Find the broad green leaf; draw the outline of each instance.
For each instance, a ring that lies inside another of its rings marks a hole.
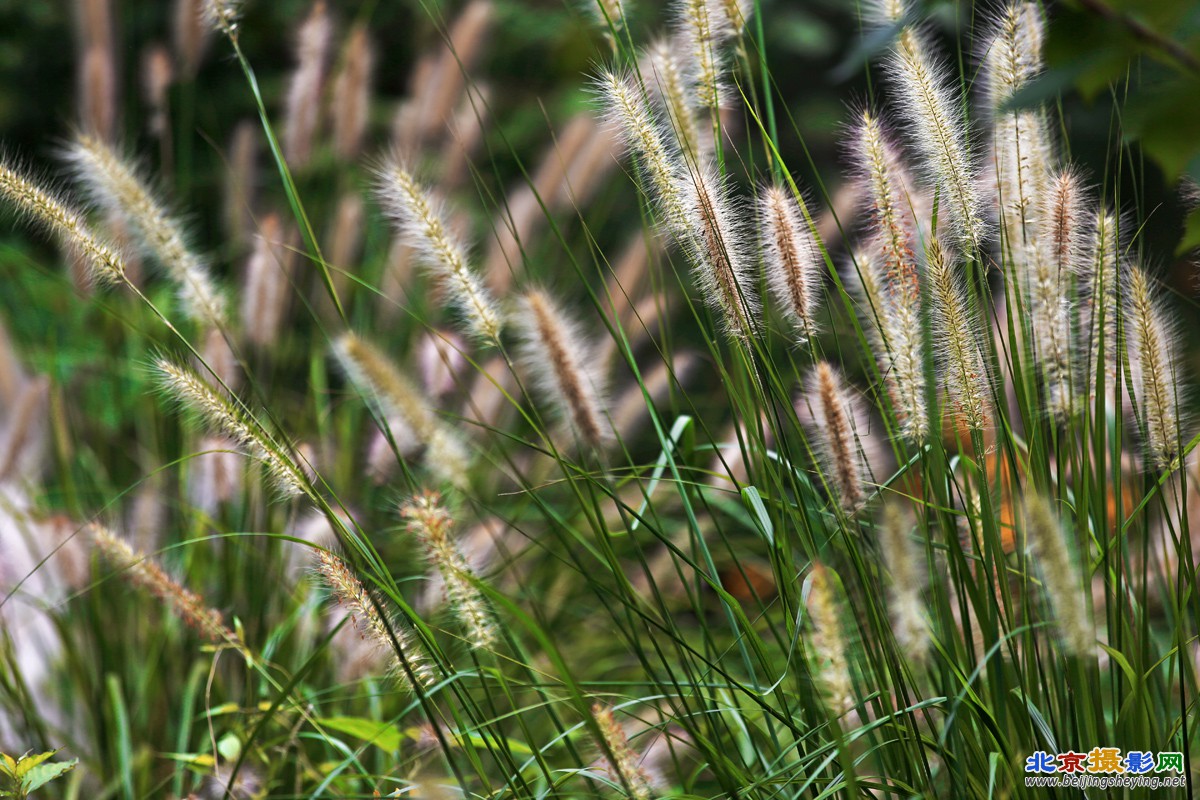
[[[22,782],[22,786],[25,792],[31,793],[50,781],[56,779],[72,769],[77,765],[79,759],[73,759],[69,761],[44,763],[35,767],[26,774]]]
[[[328,728],[356,737],[376,746],[390,753],[398,749],[402,739],[401,733],[395,726],[377,721],[354,717],[329,717],[320,719],[321,726]]]
[[[55,755],[59,751],[55,750],[35,755],[27,756],[23,757],[17,764],[14,775],[18,779],[20,779],[35,767],[46,761]]]

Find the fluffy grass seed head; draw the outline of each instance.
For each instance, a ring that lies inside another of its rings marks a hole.
[[[1089,655],[1095,648],[1095,634],[1085,601],[1085,592],[1079,571],[1076,567],[1068,545],[1063,525],[1047,499],[1039,495],[1027,495],[1024,500],[1024,510],[1026,537],[1042,581],[1042,587],[1055,617],[1065,651],[1076,656]]]
[[[996,18],[991,39],[983,60],[983,83],[991,106],[994,111],[1041,72],[1043,67],[1043,48],[1045,37],[1045,24],[1037,4],[1032,2],[1014,2],[1002,9]]]
[[[294,167],[303,166],[310,159],[320,120],[321,98],[333,32],[333,26],[324,0],[316,0],[298,31],[295,48],[297,63],[290,79],[285,101],[285,121],[282,142],[285,158]]]
[[[688,218],[677,177],[683,168],[682,161],[674,148],[669,146],[661,124],[652,110],[642,89],[631,76],[605,69],[600,72],[597,82],[606,117],[617,133],[621,141],[636,157],[649,182],[653,200],[659,209],[662,224],[669,234],[686,236],[689,227]]]
[[[1031,315],[1033,319],[1034,351],[1045,378],[1048,404],[1052,416],[1059,421],[1067,420],[1074,411],[1075,368],[1073,357],[1071,316],[1073,312],[1072,293],[1069,289],[1074,276],[1085,272],[1086,240],[1084,232],[1082,191],[1077,173],[1067,168],[1051,176],[1037,216],[1038,255],[1031,288]]]
[[[889,591],[889,605],[896,641],[905,656],[919,663],[925,660],[929,644],[929,627],[924,615],[925,604],[921,595],[927,576],[920,551],[910,536],[913,526],[911,516],[901,504],[895,501],[884,504],[879,529],[883,562],[891,576]]]
[[[1177,469],[1181,463],[1182,443],[1178,395],[1182,382],[1175,344],[1179,340],[1174,322],[1162,307],[1150,279],[1142,269],[1132,266],[1128,272],[1128,288],[1124,293],[1127,300],[1126,335],[1134,372],[1140,410],[1144,421],[1147,453],[1158,469],[1166,471]]]
[[[806,403],[811,421],[811,434],[815,439],[817,453],[826,477],[846,513],[852,513],[862,506],[866,498],[865,490],[866,476],[862,447],[856,425],[863,415],[855,406],[855,402],[847,393],[838,374],[828,362],[820,361],[809,375],[807,387],[801,402]]]
[[[755,288],[756,283],[746,245],[749,239],[740,210],[734,206],[726,184],[716,172],[706,166],[694,171],[685,171],[678,174],[679,195],[683,198],[686,218],[690,224],[682,243],[691,260],[698,287],[706,303],[720,313],[725,331],[735,339],[745,342],[750,339],[753,319],[757,317],[759,306]]]
[[[1116,381],[1120,362],[1118,347],[1119,317],[1124,310],[1120,295],[1125,273],[1118,231],[1122,228],[1120,216],[1110,208],[1096,212],[1093,225],[1088,270],[1090,318],[1085,322],[1089,343],[1089,355],[1087,381],[1090,386],[1102,368],[1106,373],[1106,385],[1110,390]]]
[[[691,87],[687,83],[683,67],[678,60],[676,40],[669,38],[660,38],[647,47],[639,71],[651,97],[663,110],[682,152],[696,160],[702,153],[702,141],[695,108],[697,102]]]
[[[324,549],[316,551],[316,570],[321,579],[330,590],[336,602],[346,610],[354,627],[363,639],[371,643],[377,650],[390,652],[392,656],[392,673],[401,686],[412,689],[411,677],[423,687],[430,687],[436,679],[433,670],[415,635],[404,622],[394,618],[385,619],[382,598],[372,595],[344,561],[329,551]]]
[[[969,306],[966,292],[959,278],[952,270],[948,255],[938,240],[933,239],[927,248],[926,268],[933,310],[933,337],[940,350],[938,355],[944,371],[947,391],[957,418],[972,431],[983,431],[991,422],[991,384],[982,354],[979,338],[980,325],[976,315]]]
[[[420,257],[429,271],[445,286],[452,305],[462,314],[468,334],[480,341],[497,343],[502,325],[501,316],[490,293],[468,264],[466,249],[451,232],[439,204],[432,196],[399,161],[392,159],[379,169],[377,182],[378,194],[388,214],[398,223],[400,230]]]
[[[154,193],[135,167],[97,137],[80,133],[65,152],[66,161],[91,199],[103,208],[120,215],[132,231],[143,255],[154,258],[178,288],[181,305],[190,319],[221,328],[227,318],[225,301],[212,278],[208,266],[189,246],[181,223],[169,214],[164,204]]]
[[[758,225],[768,286],[784,316],[795,326],[801,345],[816,333],[816,314],[824,262],[820,248],[805,219],[798,204],[788,191],[775,184],[762,189],[758,203]]]
[[[631,800],[651,800],[654,796],[653,781],[642,765],[642,757],[630,746],[627,735],[622,727],[616,720],[611,708],[601,703],[595,703],[592,708],[592,715],[600,731],[604,761],[611,778],[623,788]]]
[[[271,480],[282,496],[291,497],[307,493],[307,481],[303,473],[281,446],[277,443],[236,403],[189,368],[181,366],[163,357],[155,359],[154,367],[165,391],[182,405],[198,414],[209,426],[230,436],[254,458],[264,465]]]
[[[977,168],[969,146],[969,134],[967,124],[945,71],[932,55],[919,32],[910,24],[900,30],[887,69],[887,75],[898,94],[895,107],[906,123],[911,138],[921,157],[924,172],[941,196],[940,208],[947,218],[956,241],[966,249],[977,249],[986,237],[977,182]]]
[[[66,201],[53,191],[40,184],[5,158],[0,157],[0,196],[4,197],[13,208],[37,225],[50,232],[72,253],[80,256],[88,266],[92,277],[99,281],[114,284],[124,282],[126,267],[124,259],[114,246],[95,233],[88,225],[82,213],[68,205]]]
[[[205,23],[232,39],[236,34],[241,12],[241,0],[203,0],[201,5],[202,17]]]
[[[844,636],[839,605],[835,597],[834,583],[836,579],[825,566],[818,562],[813,564],[808,580],[807,612],[812,628],[809,651],[809,663],[815,681],[831,712],[839,718],[854,706],[853,687],[847,657],[847,646]]]
[[[334,96],[331,110],[335,150],[341,158],[348,161],[357,158],[362,148],[363,138],[367,128],[371,97],[371,81],[375,63],[375,50],[366,27],[359,25],[354,27],[348,36],[343,50],[342,65],[334,81]]]
[[[207,606],[201,596],[191,591],[169,576],[155,560],[131,547],[126,541],[101,525],[93,523],[90,528],[93,545],[106,561],[122,571],[123,577],[131,583],[148,591],[171,608],[174,613],[200,634],[214,642],[225,642],[241,647],[240,638],[225,625],[221,612]]]
[[[497,639],[496,626],[487,602],[475,584],[477,578],[454,539],[454,521],[437,492],[423,492],[401,505],[400,514],[406,525],[407,531],[419,541],[431,566],[441,575],[446,594],[453,612],[464,626],[471,646],[478,649],[489,649]]]
[[[561,311],[545,292],[534,289],[519,298],[512,321],[520,336],[519,360],[535,387],[550,400],[557,414],[567,422],[572,432],[580,442],[594,449],[600,449],[608,443],[613,434],[608,417],[607,390],[602,364],[571,319]]]
[[[335,342],[333,352],[347,377],[369,401],[376,406],[382,419],[399,419],[403,431],[409,433],[425,448],[424,463],[434,477],[450,486],[464,488],[471,460],[462,441],[437,418],[425,397],[379,349],[352,333],[345,333]]]
[[[702,108],[715,109],[719,107],[722,94],[723,55],[721,45],[735,33],[722,0],[679,0],[676,11],[679,43],[685,55],[686,73],[697,101]]]

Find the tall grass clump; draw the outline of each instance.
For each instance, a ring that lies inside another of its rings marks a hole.
[[[843,123],[805,112],[782,48],[801,18],[782,4],[681,0],[664,7],[610,0],[533,11],[487,0],[420,8],[419,22],[383,4],[179,2],[167,13],[139,13],[128,31],[81,35],[79,131],[45,156],[7,145],[0,166],[5,291],[0,297],[0,748],[9,773],[58,749],[55,787],[71,798],[459,797],[1012,798],[1051,795],[1024,778],[1057,753],[1157,755],[1159,779],[1195,773],[1199,605],[1190,512],[1199,508],[1190,318],[1145,185],[1150,175],[1122,124],[1141,79],[1135,68],[1086,107],[1046,78],[1057,10],[1017,1],[950,17],[898,0],[827,12],[855,39],[838,74]],[[149,43],[143,99],[125,97],[117,40]],[[567,43],[528,81],[513,76],[561,27]],[[1112,103],[1111,144],[1077,148],[1086,129]],[[80,20],[117,22],[107,4],[79,0]]]

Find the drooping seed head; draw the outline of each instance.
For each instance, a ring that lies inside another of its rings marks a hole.
[[[627,735],[622,727],[616,720],[610,707],[596,702],[592,708],[592,715],[599,729],[602,740],[603,759],[611,778],[623,788],[631,800],[651,800],[654,796],[651,778],[641,766],[641,757],[630,745]]]
[[[125,280],[126,265],[124,259],[114,246],[97,235],[88,225],[83,215],[53,191],[40,184],[6,159],[0,158],[0,195],[17,211],[35,224],[51,233],[72,253],[81,257],[88,267],[92,278],[109,283],[119,283]]]
[[[421,686],[428,687],[433,683],[435,676],[428,659],[408,625],[395,618],[387,619],[383,611],[383,598],[372,595],[344,561],[327,550],[316,550],[316,570],[338,604],[347,610],[352,624],[363,639],[371,643],[377,650],[392,653],[392,673],[402,687],[413,688],[409,675]]]
[[[201,597],[170,577],[156,561],[145,554],[134,550],[125,540],[102,526],[93,523],[90,528],[93,545],[105,560],[121,571],[122,576],[131,583],[148,591],[171,608],[174,613],[199,633],[214,642],[225,642],[238,647],[243,646],[239,637],[225,625],[221,612],[208,606]]]
[[[475,648],[488,649],[495,642],[497,634],[492,614],[484,597],[475,583],[478,579],[460,550],[454,537],[454,521],[437,492],[426,492],[416,496],[401,506],[400,513],[409,533],[414,535],[423,547],[429,564],[440,573],[452,609],[466,629],[470,645]]]
[[[177,287],[183,309],[191,319],[216,327],[223,327],[226,321],[225,300],[215,283],[207,265],[189,245],[182,224],[172,216],[136,168],[113,149],[94,136],[81,133],[65,152],[66,161],[91,199],[100,206],[121,216],[134,234],[142,255],[154,259]]]
[[[232,437],[253,457],[264,465],[277,489],[285,498],[307,493],[307,479],[291,457],[240,404],[202,378],[192,370],[161,357],[155,360],[154,366],[163,388],[169,396],[201,417],[207,425]]]
[[[398,224],[400,232],[418,254],[426,267],[445,287],[451,303],[462,315],[468,333],[480,341],[498,343],[502,320],[490,294],[469,265],[465,247],[452,233],[438,202],[417,181],[411,172],[395,160],[391,160],[378,171],[378,194],[387,212]]]

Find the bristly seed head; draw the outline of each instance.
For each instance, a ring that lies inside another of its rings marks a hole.
[[[102,207],[121,216],[135,234],[142,254],[155,259],[177,287],[184,311],[191,319],[217,328],[224,327],[226,320],[225,299],[217,288],[206,263],[189,247],[182,225],[170,215],[163,204],[135,168],[101,140],[91,135],[81,134],[65,151],[66,160],[92,200]]]
[[[308,493],[306,476],[286,452],[241,406],[190,369],[176,364],[165,358],[157,358],[154,366],[167,393],[184,406],[199,414],[208,425],[229,435],[265,466],[269,476],[281,494],[290,497]]]
[[[463,316],[469,334],[481,342],[498,343],[502,323],[501,317],[489,292],[468,264],[465,247],[452,234],[438,203],[399,161],[392,160],[378,171],[378,193],[389,215],[395,220],[413,248],[421,257],[429,271],[445,285],[452,303]]]
[[[1176,350],[1177,337],[1174,322],[1164,311],[1149,278],[1142,269],[1131,267],[1128,274],[1127,342],[1145,431],[1147,452],[1159,470],[1172,471],[1181,465],[1182,442],[1179,403],[1181,377]]]
[[[680,196],[684,198],[685,217],[690,223],[683,244],[691,259],[698,286],[706,303],[721,313],[724,329],[737,341],[748,342],[751,337],[753,320],[759,309],[754,277],[745,247],[747,237],[743,220],[732,205],[726,185],[718,175],[708,168],[703,167],[695,172],[681,172],[678,177]]]
[[[764,188],[760,196],[758,205],[759,229],[768,286],[785,316],[796,328],[802,345],[816,333],[816,310],[824,261],[818,244],[794,198],[781,187],[772,185]]]
[[[1067,652],[1077,656],[1087,656],[1093,651],[1095,644],[1094,629],[1085,604],[1085,588],[1068,546],[1062,523],[1048,500],[1038,495],[1028,495],[1024,501],[1025,530],[1028,543],[1042,579],[1043,590],[1048,598]]]
[[[960,281],[952,271],[946,252],[935,238],[928,247],[926,265],[933,311],[933,335],[941,350],[941,360],[945,370],[947,389],[957,417],[972,431],[983,431],[991,422],[990,379],[981,353],[977,315],[970,309],[965,291]]]
[[[475,584],[477,578],[453,537],[454,521],[437,492],[425,492],[404,503],[399,510],[408,531],[416,537],[424,549],[429,564],[440,573],[452,610],[465,627],[471,646],[478,649],[489,649],[496,641],[497,633],[492,614],[484,597]]]
[[[338,604],[345,607],[354,626],[363,638],[379,649],[392,653],[392,673],[401,686],[412,689],[411,675],[421,687],[430,687],[435,679],[435,675],[416,637],[406,624],[397,619],[386,619],[381,611],[383,600],[369,592],[344,561],[327,550],[316,550],[316,569],[323,581],[329,588]]]
[[[820,563],[814,563],[810,572],[807,610],[812,629],[809,661],[813,676],[830,710],[835,717],[840,717],[854,706],[853,687],[847,660],[847,649],[842,627],[841,616],[828,569]]]
[[[857,426],[863,415],[845,390],[838,375],[828,362],[820,361],[810,375],[806,392],[802,400],[807,406],[812,424],[811,435],[816,439],[817,453],[829,482],[845,512],[849,514],[858,510],[865,500],[865,465]]]
[[[579,441],[594,449],[601,449],[613,436],[607,414],[606,383],[602,370],[603,366],[568,317],[561,312],[544,292],[532,289],[518,300],[517,311],[512,320],[521,337],[520,361],[536,387],[549,396],[557,413],[566,421]]]
[[[124,282],[126,266],[123,258],[112,244],[100,238],[88,225],[83,215],[69,205],[51,190],[45,188],[4,159],[0,158],[0,196],[5,197],[16,210],[38,225],[52,233],[68,249],[83,258],[95,279],[112,284]]]

